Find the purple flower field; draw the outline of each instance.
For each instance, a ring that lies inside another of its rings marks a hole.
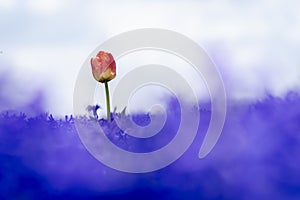
[[[202,107],[200,126],[196,139],[186,153],[178,160],[169,166],[154,172],[142,174],[130,174],[117,171],[105,166],[94,158],[85,148],[81,142],[75,128],[73,117],[67,116],[63,119],[55,119],[51,114],[43,113],[34,117],[27,117],[25,113],[3,111],[0,116],[0,199],[145,199],[290,199],[300,199],[300,95],[291,91],[284,99],[268,96],[264,100],[251,103],[233,102],[228,102],[228,110],[225,126],[219,141],[211,153],[203,159],[199,159],[197,155],[210,120],[210,110]],[[140,141],[125,134],[112,123],[109,127],[103,119],[98,122],[103,126],[108,128],[106,133],[109,139],[117,145],[127,150],[139,152],[144,151],[151,151],[164,145],[173,137],[162,133],[174,130],[178,127],[178,102],[171,100],[169,104],[168,119],[166,125],[158,136],[151,141]],[[144,115],[135,115],[134,120],[139,124],[147,124],[148,117]],[[95,118],[81,118],[84,123]]]

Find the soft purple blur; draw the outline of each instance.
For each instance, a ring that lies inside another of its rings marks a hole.
[[[33,110],[40,113],[34,117],[28,117],[24,114],[17,111],[1,112],[0,120],[0,199],[75,199],[92,198],[111,199],[115,198],[130,199],[152,199],[156,198],[163,199],[292,199],[300,198],[300,174],[299,170],[300,160],[300,95],[291,91],[284,99],[267,96],[264,100],[253,103],[233,102],[228,102],[228,115],[221,138],[211,153],[205,158],[200,160],[197,155],[209,122],[210,112],[208,108],[201,108],[201,121],[198,135],[190,148],[179,160],[167,167],[155,172],[143,174],[129,174],[116,171],[105,166],[92,157],[82,144],[77,134],[72,118],[68,115],[63,119],[56,119],[50,114],[43,113],[41,98],[33,99],[32,104],[28,105],[28,110]],[[146,141],[141,145],[138,140],[126,136],[116,127],[111,127],[107,131],[111,140],[126,149],[127,144],[131,145],[129,149],[133,151],[152,150],[151,144]],[[178,103],[172,98],[169,103],[169,115],[166,130],[172,130],[178,128]],[[154,146],[159,147],[172,138],[170,135],[160,133],[161,141],[157,140]],[[136,115],[133,119],[142,124],[149,119],[144,115]],[[5,98],[0,95],[0,104],[6,104]],[[96,120],[87,118],[81,120]]]

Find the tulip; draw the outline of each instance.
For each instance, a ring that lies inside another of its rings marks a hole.
[[[110,102],[109,93],[108,82],[116,77],[116,64],[112,54],[109,53],[104,51],[99,51],[96,57],[91,58],[91,62],[92,72],[93,76],[97,81],[105,84],[106,99],[107,107],[107,118],[109,122],[110,120]]]

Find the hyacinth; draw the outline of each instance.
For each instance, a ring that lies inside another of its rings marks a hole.
[[[184,155],[170,166],[155,172],[143,174],[135,174],[121,173],[102,164],[91,156],[79,139],[73,120],[77,118],[85,125],[88,130],[99,130],[91,125],[94,118],[75,116],[62,119],[47,115],[39,115],[29,118],[16,112],[14,116],[5,112],[0,114],[0,199],[78,199],[78,194],[80,199],[125,199],[241,199],[249,197],[249,199],[300,199],[300,175],[299,171],[300,159],[300,95],[290,95],[285,99],[271,98],[252,104],[230,101],[228,109],[227,121],[220,140],[208,157],[202,160],[197,157],[198,149],[202,143],[200,136]],[[109,123],[104,120],[98,121],[108,138],[113,144],[126,151],[137,152],[148,152],[157,150],[173,139],[172,130],[176,132],[180,118],[179,103],[174,100],[170,100],[166,109],[168,117],[165,126],[157,136],[149,139],[138,139],[126,134],[118,128],[116,122]],[[199,136],[204,135],[209,125],[211,114],[208,105],[206,110],[200,110],[201,116]],[[141,124],[145,118],[141,114],[133,117],[137,123]],[[38,103],[33,100],[28,108],[38,110]],[[6,101],[0,95],[0,105],[5,105]],[[119,159],[112,156],[111,159]],[[191,121],[193,116],[189,116]]]

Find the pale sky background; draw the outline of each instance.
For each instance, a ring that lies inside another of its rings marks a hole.
[[[115,35],[138,28],[158,28],[169,29],[184,34],[204,47],[221,71],[229,99],[247,99],[251,100],[263,98],[267,92],[277,96],[284,96],[289,90],[300,91],[300,1],[280,1],[276,0],[264,1],[165,1],[101,1],[23,0],[0,0],[0,75],[5,73],[11,82],[11,86],[0,91],[11,103],[10,107],[21,102],[29,102],[37,90],[45,92],[46,107],[48,111],[57,115],[72,113],[72,101],[75,80],[81,66],[89,54],[99,45],[106,40]]]

